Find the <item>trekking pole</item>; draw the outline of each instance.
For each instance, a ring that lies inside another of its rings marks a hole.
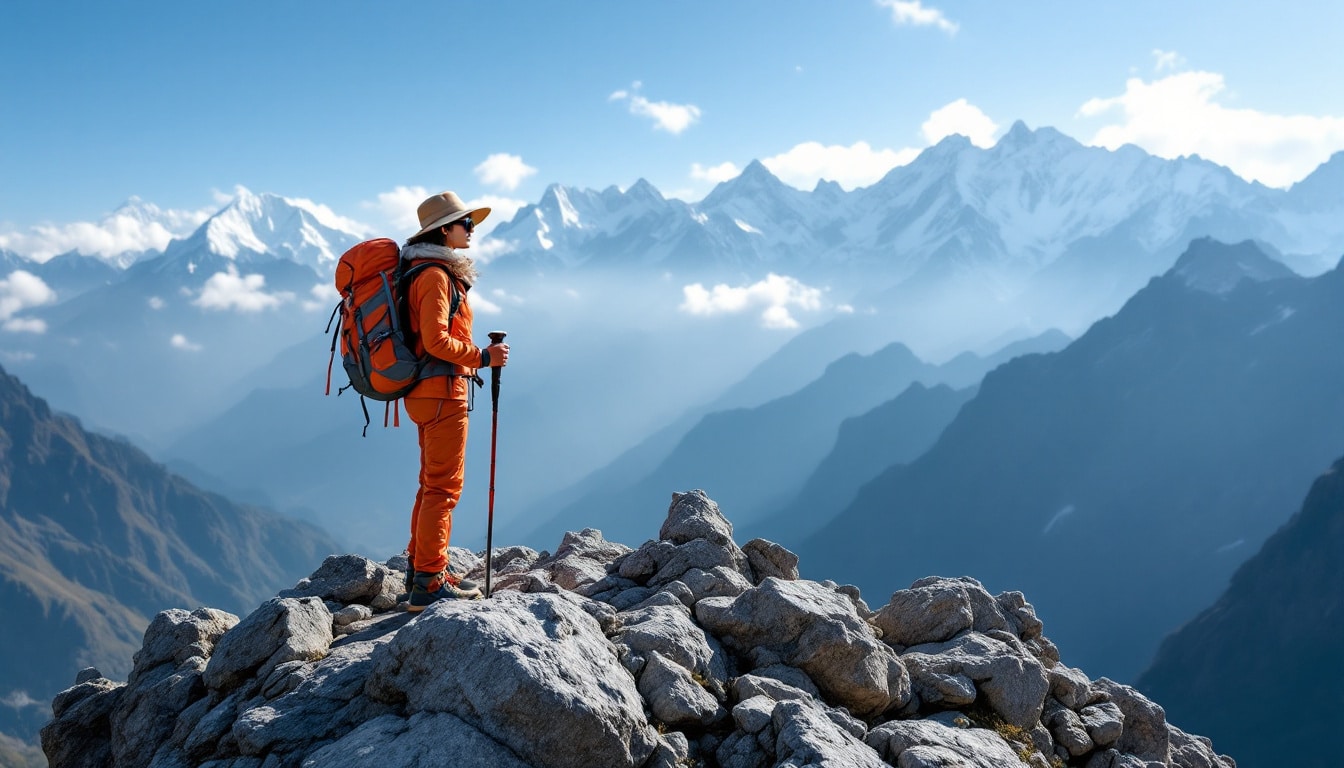
[[[487,546],[485,578],[485,595],[487,599],[491,596],[493,519],[495,488],[495,473],[499,393],[502,366],[493,366],[491,370],[492,425],[488,509]],[[502,343],[506,336],[506,332],[496,331],[488,334],[492,345]]]

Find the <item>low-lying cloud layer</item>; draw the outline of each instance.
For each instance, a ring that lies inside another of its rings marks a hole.
[[[742,286],[716,285],[709,289],[699,282],[682,287],[684,301],[678,309],[691,315],[710,316],[760,310],[760,319],[763,327],[775,329],[796,329],[799,324],[791,312],[791,308],[806,311],[818,311],[821,307],[822,290],[811,287],[792,277],[769,273],[766,278],[753,284]]]

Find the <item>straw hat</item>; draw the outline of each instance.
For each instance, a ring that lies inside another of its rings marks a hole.
[[[450,191],[446,191],[429,197],[416,208],[421,229],[411,237],[418,236],[469,215],[474,225],[478,224],[486,218],[491,211],[489,207],[469,209],[456,193]]]

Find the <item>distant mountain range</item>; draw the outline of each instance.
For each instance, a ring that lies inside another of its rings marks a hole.
[[[865,487],[837,519],[797,548],[806,561],[879,594],[931,573],[975,576],[996,589],[1022,589],[1036,595],[1036,606],[1072,648],[1085,649],[1079,661],[1119,679],[1133,679],[1156,649],[1158,640],[1219,595],[1231,573],[1280,525],[1303,487],[1344,447],[1344,358],[1331,352],[1344,346],[1344,268],[1313,278],[1287,277],[1251,242],[1233,246],[1199,239],[1169,272],[1136,294],[1117,315],[1100,322],[1061,352],[1021,357],[992,371],[928,452],[908,464],[891,467]],[[1245,277],[1234,285],[1226,277],[1230,265],[1240,265]],[[1073,563],[1076,577],[1060,579],[1060,568]],[[790,520],[780,519],[776,529],[787,532]]]
[[[29,706],[28,700],[43,702],[72,683],[74,672],[91,665],[123,675],[151,617],[165,608],[216,605],[243,615],[261,600],[307,574],[323,557],[339,548],[322,530],[204,492],[169,472],[129,444],[86,432],[76,419],[53,411],[13,376],[0,369],[0,603],[6,611],[0,653],[7,660],[0,672],[0,697],[12,706],[0,707],[0,730],[30,738],[51,713],[45,705]]]
[[[808,478],[833,449],[843,421],[907,395],[907,400],[922,400],[920,408],[895,407],[897,437],[881,434],[882,447],[870,451],[871,457],[889,455],[897,459],[911,460],[927,449],[956,412],[951,395],[946,406],[919,397],[920,389],[908,393],[913,384],[950,385],[961,389],[975,385],[985,373],[1016,354],[1059,348],[1069,339],[1056,333],[1009,347],[987,358],[967,353],[937,367],[922,361],[903,345],[892,344],[870,355],[849,354],[833,362],[820,377],[793,393],[753,407],[716,410],[705,415],[673,443],[664,446],[662,460],[641,469],[637,475],[616,478],[599,469],[602,483],[588,482],[592,489],[556,512],[527,536],[540,541],[558,541],[564,531],[587,525],[600,528],[608,539],[634,545],[649,522],[628,514],[630,509],[655,509],[674,488],[703,488],[738,517],[740,526],[751,531],[762,518],[770,518],[799,494]],[[628,473],[637,465],[623,455],[612,462]],[[817,519],[808,517],[797,521],[796,534]],[[865,481],[890,464],[879,463]],[[647,456],[651,451],[639,445],[633,451]],[[547,501],[531,517],[542,518]],[[658,433],[653,439],[668,440],[674,435]],[[944,386],[938,395],[951,392]]]
[[[1169,718],[1208,735],[1236,758],[1239,768],[1273,768],[1288,762],[1302,768],[1327,768],[1340,764],[1334,741],[1319,736],[1344,732],[1344,708],[1339,705],[1344,684],[1344,666],[1338,656],[1344,632],[1344,506],[1344,460],[1339,460],[1314,482],[1300,510],[1266,541],[1262,549],[1235,572],[1227,589],[1216,602],[1164,641],[1153,663],[1137,682],[1146,694],[1159,695]]]

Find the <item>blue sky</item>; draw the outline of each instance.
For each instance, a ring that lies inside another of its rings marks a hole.
[[[335,2],[2,3],[0,18],[0,246],[42,259],[70,247],[104,251],[162,243],[106,216],[133,195],[158,206],[176,230],[188,229],[240,187],[318,202],[378,233],[400,234],[419,199],[444,188],[495,206],[502,216],[539,197],[550,182],[596,189],[646,178],[666,194],[696,200],[755,158],[796,187],[809,188],[821,177],[863,187],[947,133],[959,131],[988,146],[1020,118],[1032,127],[1053,126],[1083,142],[1111,146],[1131,141],[1162,157],[1198,153],[1272,186],[1288,186],[1344,146],[1344,64],[1337,37],[1344,24],[1344,4],[1214,2],[1028,3],[877,0],[694,2]]]

